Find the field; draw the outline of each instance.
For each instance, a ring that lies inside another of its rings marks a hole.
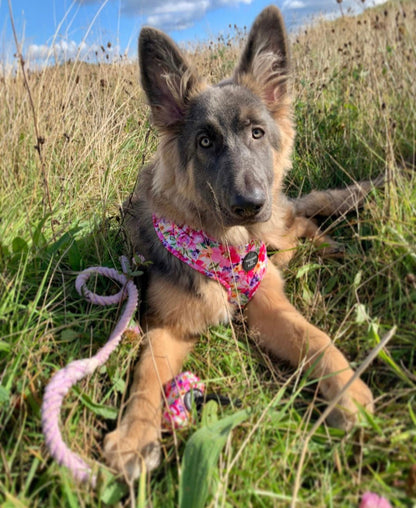
[[[287,294],[296,307],[314,323],[329,333],[356,369],[385,334],[396,328],[393,338],[362,375],[377,398],[375,416],[364,415],[359,425],[349,434],[321,425],[309,440],[308,433],[325,407],[306,375],[268,357],[254,347],[241,326],[211,329],[202,338],[185,366],[206,381],[209,390],[242,400],[242,408],[210,407],[214,414],[203,420],[231,418],[238,410],[248,410],[244,421],[227,434],[210,471],[196,482],[197,469],[181,462],[188,439],[204,427],[202,422],[163,439],[164,462],[154,473],[127,487],[101,464],[103,437],[115,424],[133,366],[140,351],[141,338],[129,333],[104,367],[78,384],[65,398],[61,419],[65,441],[94,467],[101,465],[104,477],[97,488],[75,484],[69,473],[50,458],[41,432],[40,411],[43,391],[52,374],[71,360],[90,356],[106,341],[118,317],[120,309],[94,307],[78,296],[73,285],[78,271],[89,266],[102,265],[120,268],[119,257],[123,252],[119,208],[134,186],[138,169],[153,156],[158,136],[151,126],[135,63],[91,64],[76,61],[27,73],[27,87],[22,72],[0,76],[0,499],[1,507],[151,506],[155,508],[178,506],[185,476],[196,493],[201,488],[200,506],[246,507],[284,507],[294,504],[295,490],[298,507],[357,507],[364,491],[372,491],[387,498],[394,507],[416,507],[416,11],[413,1],[394,1],[355,17],[342,17],[334,21],[321,21],[292,37],[294,111],[298,130],[293,170],[287,180],[287,192],[294,197],[315,188],[324,189],[386,174],[386,186],[372,192],[364,209],[322,226],[347,247],[344,259],[322,261],[310,243],[302,244],[285,273]],[[231,73],[244,33],[237,30],[232,35],[188,51],[195,65],[214,82]],[[115,285],[97,280],[98,290],[112,292]],[[206,487],[208,494],[206,504],[201,492]],[[307,446],[304,464],[299,458]]]

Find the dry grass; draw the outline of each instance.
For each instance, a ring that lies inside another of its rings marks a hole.
[[[389,497],[395,506],[411,507],[416,495],[413,476],[416,452],[415,382],[416,246],[416,147],[416,14],[412,1],[391,3],[357,17],[321,23],[293,37],[293,69],[294,107],[298,133],[293,170],[287,181],[292,196],[314,187],[327,188],[385,172],[390,180],[384,191],[375,193],[364,210],[337,224],[334,234],[347,245],[346,260],[322,263],[309,245],[302,246],[286,273],[288,294],[305,315],[334,336],[354,364],[360,362],[385,330],[398,326],[397,333],[388,349],[365,374],[377,398],[377,414],[350,436],[323,427],[311,441],[300,492],[303,506],[356,506],[361,493],[369,488]],[[123,246],[118,230],[118,207],[133,188],[138,168],[150,158],[156,147],[156,134],[150,126],[135,64],[88,64],[77,62],[29,73],[29,84],[34,103],[40,139],[36,139],[32,114],[21,73],[1,77],[0,138],[0,422],[1,443],[0,502],[3,506],[102,506],[106,490],[73,485],[68,475],[48,458],[40,430],[39,410],[42,392],[52,372],[74,358],[87,356],[106,340],[115,318],[115,312],[90,308],[73,290],[74,271],[93,264],[116,265]],[[212,502],[218,506],[287,506],[292,493],[295,467],[307,431],[309,418],[316,419],[314,389],[297,373],[295,382],[287,383],[287,368],[251,349],[243,333],[236,329],[212,329],[200,343],[187,365],[218,390],[242,398],[245,406],[253,408],[252,419],[234,431],[220,459]],[[78,453],[100,460],[100,448],[105,430],[112,425],[87,407],[79,392],[104,405],[119,407],[129,369],[138,353],[139,344],[126,340],[101,373],[84,382],[66,398],[63,420],[64,435]],[[174,507],[177,499],[178,462],[190,431],[165,440],[166,461],[144,487],[148,505]],[[231,73],[244,32],[189,52],[196,66],[215,82]],[[51,203],[50,210],[37,145],[41,150]],[[136,503],[131,493],[122,497],[124,505]],[[276,393],[283,395],[278,404],[268,408]],[[123,489],[112,484],[119,498]]]
[[[97,201],[105,207],[98,207],[102,218],[108,212],[107,205],[119,203],[127,193],[138,167],[153,149],[145,142],[149,141],[147,113],[138,83],[136,66],[132,64],[96,65],[77,63],[48,68],[43,71],[30,73],[28,80],[35,106],[42,154],[50,190],[54,221],[64,228],[73,221],[73,208],[67,204],[76,203],[77,213],[81,212],[80,218],[90,217],[98,212]],[[39,204],[45,201],[45,189],[42,181],[31,112],[21,72],[16,75],[5,78],[6,91],[0,120],[2,125],[1,150],[4,155],[2,162],[2,194],[11,197],[12,203],[2,200],[2,205],[7,209],[16,204],[14,196],[20,195],[23,200],[15,211],[24,229],[28,227],[27,220],[38,221],[46,209]],[[112,184],[116,181],[125,182],[128,177],[127,187]],[[35,214],[28,217],[27,210]]]

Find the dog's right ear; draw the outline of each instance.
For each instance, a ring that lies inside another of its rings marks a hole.
[[[289,46],[284,22],[279,9],[272,5],[263,10],[256,19],[248,35],[248,39],[234,74],[234,81],[248,87],[261,96],[272,112],[280,100],[286,96],[289,71]]]
[[[154,124],[162,130],[170,130],[181,124],[184,118],[187,106],[190,100],[201,88],[201,82],[190,68],[176,44],[164,33],[155,29],[146,27],[141,30],[139,41],[139,58],[141,82],[152,110]]]

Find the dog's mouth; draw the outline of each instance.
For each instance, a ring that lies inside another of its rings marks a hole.
[[[219,219],[223,226],[229,227],[236,226],[246,226],[258,223],[265,222],[270,219],[272,210],[271,206],[265,202],[263,205],[250,208],[234,207],[230,206],[224,207],[219,206]]]

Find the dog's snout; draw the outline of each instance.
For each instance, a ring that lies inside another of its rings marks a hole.
[[[254,191],[249,194],[244,195],[240,194],[235,195],[233,200],[231,204],[231,210],[233,214],[241,218],[252,218],[256,216],[262,209],[266,201],[266,196],[264,192],[260,189],[256,188]]]

